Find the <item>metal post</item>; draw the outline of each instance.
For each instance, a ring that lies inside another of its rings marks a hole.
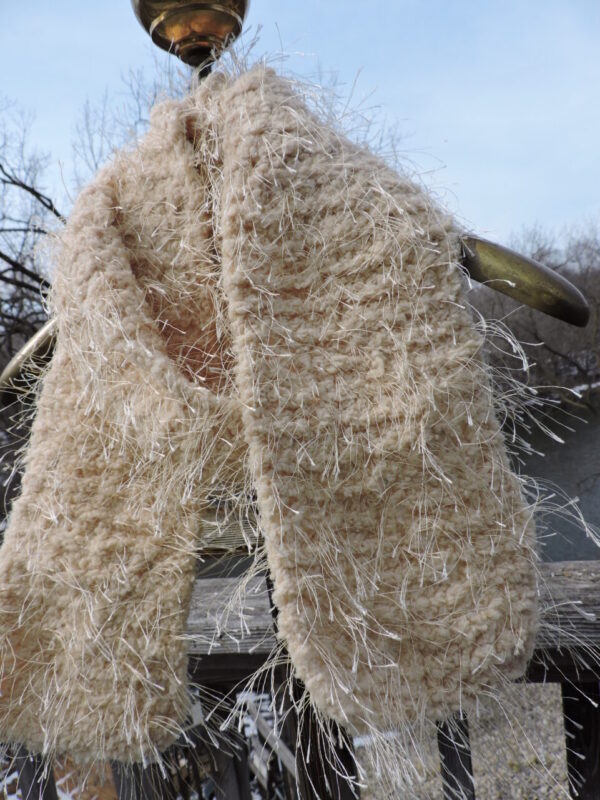
[[[437,736],[443,786],[444,800],[475,800],[472,763],[469,738],[468,722],[466,716],[457,716],[438,725],[438,732]]]
[[[561,683],[566,746],[568,776],[571,796],[580,800],[600,800],[600,684],[596,681],[588,683],[565,682]]]
[[[51,767],[42,756],[29,754],[24,748],[20,747],[15,753],[14,760],[15,766],[18,772],[18,784],[23,800],[58,800],[53,771]]]

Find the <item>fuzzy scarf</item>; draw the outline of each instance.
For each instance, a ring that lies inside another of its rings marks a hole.
[[[19,500],[15,502],[0,554],[0,741],[20,741],[33,751],[70,753],[77,758],[153,759],[176,738],[189,710],[185,626],[197,559],[203,549],[202,515],[216,501],[240,508],[256,505],[278,612],[278,634],[315,710],[353,732],[384,732],[446,717],[498,684],[521,673],[531,652],[537,622],[533,517],[507,461],[478,333],[464,301],[457,228],[423,190],[324,122],[294,84],[261,67],[237,76],[211,75],[185,100],[165,102],[154,109],[149,132],[134,149],[121,152],[80,195],[63,237],[51,301],[59,331],[56,352],[41,387]]]

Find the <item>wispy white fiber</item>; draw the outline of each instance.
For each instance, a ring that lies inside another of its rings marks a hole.
[[[534,515],[538,502],[510,465],[500,425],[522,402],[512,387],[496,398],[482,354],[484,339],[468,307],[456,226],[419,185],[349,139],[316,109],[318,93],[261,67],[216,71],[184,99],[155,107],[148,135],[133,149],[120,152],[81,194],[61,242],[51,304],[59,326],[58,346],[39,397],[23,482],[0,553],[0,737],[47,753],[68,752],[79,759],[154,760],[185,728],[190,709],[185,624],[197,560],[230,519],[239,519],[256,562],[247,579],[267,565],[273,581],[279,644],[255,682],[268,683],[267,672],[286,660],[307,689],[299,702],[276,693],[277,714],[312,709],[320,723],[322,752],[309,755],[334,759],[335,723],[368,739],[372,770],[392,790],[420,782],[435,722],[462,710],[476,717],[480,702],[523,673],[538,629],[538,581]],[[234,726],[235,713],[223,706],[204,720],[215,735]],[[242,606],[242,587],[229,606],[232,615]],[[221,512],[203,527],[202,520],[217,505]],[[240,642],[248,632],[240,615]]]

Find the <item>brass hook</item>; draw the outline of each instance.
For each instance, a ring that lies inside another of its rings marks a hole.
[[[463,252],[461,262],[472,279],[485,284],[498,291],[522,303],[575,326],[583,327],[588,323],[590,312],[589,305],[580,291],[569,281],[555,271],[533,260],[504,247],[475,236],[462,237]]]

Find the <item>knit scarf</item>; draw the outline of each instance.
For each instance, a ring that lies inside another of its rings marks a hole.
[[[235,77],[215,73],[183,100],[163,102],[153,110],[149,132],[136,147],[120,152],[81,193],[62,238],[51,300],[59,331],[55,354],[41,386],[22,482],[0,553],[0,741],[20,741],[33,751],[70,753],[77,758],[153,759],[176,738],[189,710],[185,625],[198,556],[203,552],[202,514],[215,500],[240,508],[255,506],[274,589],[278,635],[320,718],[338,722],[352,733],[389,731],[447,717],[499,683],[521,674],[532,649],[537,617],[531,513],[507,460],[482,347],[464,298],[456,225],[422,188],[324,122],[293,83],[260,66]]]

